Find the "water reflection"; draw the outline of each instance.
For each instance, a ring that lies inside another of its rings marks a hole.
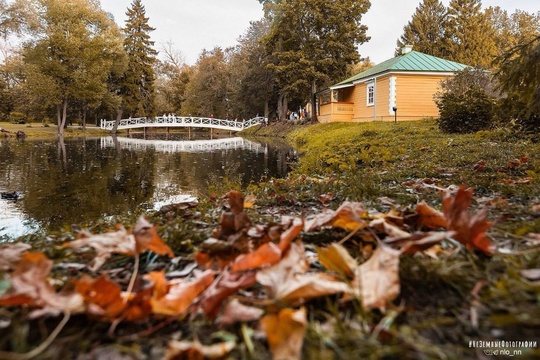
[[[91,223],[98,219],[118,215],[135,214],[168,202],[180,195],[195,196],[208,191],[209,185],[227,178],[235,178],[244,185],[259,181],[265,177],[282,177],[288,174],[292,149],[256,143],[239,138],[189,142],[106,137],[106,138],[67,140],[63,144],[53,140],[46,140],[17,142],[8,140],[0,142],[0,191],[16,191],[23,197],[16,201],[0,199],[0,236],[11,238],[39,230],[54,231],[73,223],[83,225]]]

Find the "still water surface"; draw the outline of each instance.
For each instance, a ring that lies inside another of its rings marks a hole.
[[[246,184],[271,177],[284,177],[290,169],[290,160],[296,156],[290,147],[258,143],[239,138],[211,140],[151,140],[117,137],[67,140],[62,144],[55,140],[29,140],[18,142],[12,139],[0,141],[0,193],[17,192],[18,200],[0,199],[0,241],[31,233],[56,231],[72,224],[89,225],[94,221],[119,215],[138,213],[206,193],[211,186],[228,179]]]

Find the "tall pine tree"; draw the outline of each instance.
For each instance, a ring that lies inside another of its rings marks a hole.
[[[444,50],[443,40],[445,35],[446,7],[438,0],[424,0],[417,8],[411,20],[404,27],[404,31],[397,43],[396,56],[400,54],[404,45],[413,45],[415,50],[434,56],[443,57],[447,55]]]
[[[451,60],[465,64],[485,68],[490,68],[496,54],[496,45],[494,39],[494,31],[490,21],[486,15],[481,9],[482,5],[481,0],[451,0],[448,9],[448,19],[446,23],[446,39],[447,43],[445,47],[448,52],[446,57]]]
[[[153,67],[156,60],[157,51],[153,49],[154,42],[150,40],[149,33],[155,29],[149,26],[145,8],[140,0],[134,0],[126,14],[128,18],[125,23],[124,34],[125,32],[124,48],[128,57],[128,63],[124,78],[122,93],[123,99],[123,110],[130,116],[150,116],[154,115],[155,109],[154,101],[155,95],[154,88],[155,76]]]
[[[273,59],[269,67],[275,74],[280,93],[280,99],[277,106],[282,118],[287,109],[287,98],[294,98],[302,102],[312,98],[319,87],[326,86],[333,80],[344,77],[347,73],[348,65],[358,62],[360,57],[356,47],[370,39],[366,34],[367,27],[361,24],[362,17],[368,10],[370,6],[369,0],[346,0],[338,1],[316,0],[259,0],[264,6],[265,16],[270,22],[270,31],[263,41]]]

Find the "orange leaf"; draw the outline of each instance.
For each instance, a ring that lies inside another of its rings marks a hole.
[[[227,193],[223,198],[227,198],[230,206],[231,211],[236,215],[242,212],[244,207],[244,197],[239,191],[233,190]]]
[[[109,319],[115,319],[120,317],[126,307],[124,300],[121,295],[121,288],[116,284],[103,275],[95,279],[92,278],[84,274],[76,283],[76,291],[83,296],[86,303],[89,304],[88,311],[90,314]]]
[[[303,244],[296,242],[291,244],[291,247],[280,262],[270,267],[258,271],[256,275],[257,281],[266,288],[272,298],[280,302],[291,304],[298,304],[303,302],[308,299],[344,292],[348,292],[349,288],[347,284],[338,280],[334,277],[324,273],[305,274],[309,266],[305,260]]]
[[[280,236],[280,241],[278,245],[282,252],[285,252],[289,247],[291,243],[298,235],[301,231],[304,225],[302,218],[295,218],[291,227],[284,232]]]
[[[303,307],[298,310],[287,308],[283,309],[277,314],[271,314],[267,315],[261,319],[261,326],[265,332],[268,343],[274,359],[286,359],[290,360],[301,359],[301,352],[307,325],[307,320],[306,309]]]
[[[150,250],[160,255],[167,255],[171,258],[175,256],[172,251],[162,240],[157,233],[157,227],[152,226],[142,215],[138,220],[134,228],[134,233],[137,251],[140,253],[146,250]]]
[[[254,284],[255,284],[255,273],[251,272],[233,273],[228,271],[224,271],[221,276],[203,295],[200,301],[200,307],[207,316],[211,318],[215,318],[219,311],[222,302],[228,297],[240,289],[246,288]]]
[[[146,275],[147,279],[152,281],[155,285],[155,289],[151,301],[152,309],[153,313],[174,316],[182,314],[189,308],[193,302],[214,280],[214,272],[208,270],[192,281],[173,280],[169,282],[165,279],[165,274],[163,271],[159,272],[152,272]]]
[[[357,267],[358,266],[356,261],[348,252],[344,247],[337,243],[333,243],[326,248],[317,248],[317,252],[319,261],[324,267],[341,275],[349,278],[353,278]]]
[[[422,201],[416,205],[417,221],[418,226],[422,226],[426,227],[430,229],[445,228],[447,227],[447,222],[445,217],[443,213],[431,207],[424,201]]]
[[[282,253],[279,247],[273,243],[265,243],[258,248],[254,251],[250,253],[241,255],[237,257],[231,266],[231,272],[237,272],[254,269],[269,265],[272,265],[278,262],[281,258]]]
[[[487,214],[487,208],[477,212],[471,216],[468,211],[471,203],[473,191],[472,189],[466,189],[465,186],[461,186],[453,198],[449,193],[445,193],[443,197],[443,211],[448,223],[448,230],[452,230],[456,232],[454,238],[463,244],[469,249],[475,249],[480,250],[486,254],[490,255],[494,253],[495,247],[491,240],[484,233],[491,227],[491,223],[486,220]]]

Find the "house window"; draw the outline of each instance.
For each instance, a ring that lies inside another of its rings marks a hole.
[[[375,101],[375,83],[373,82],[367,84],[367,106],[373,106]]]

